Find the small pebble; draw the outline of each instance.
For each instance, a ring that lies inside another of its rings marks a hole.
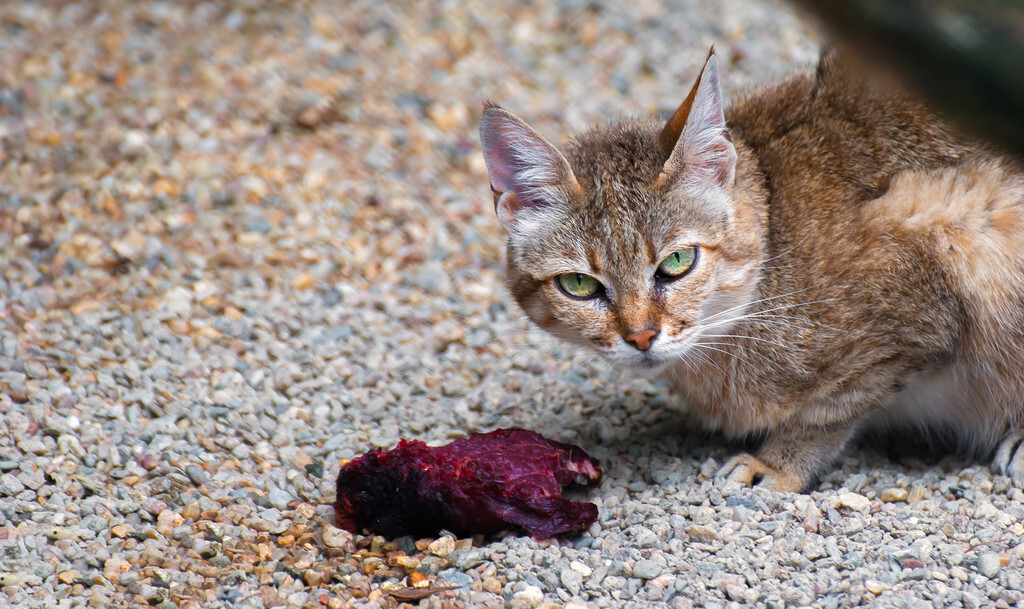
[[[200,486],[204,485],[208,479],[208,475],[203,469],[196,465],[188,465],[185,469],[186,474],[193,484]]]
[[[455,569],[449,569],[438,573],[438,580],[453,585],[467,588],[471,586],[474,582],[473,578],[465,573]]]
[[[445,535],[431,542],[426,548],[433,554],[442,558],[447,558],[452,553],[455,548],[455,540],[452,536]]]
[[[575,595],[579,594],[581,588],[583,583],[583,577],[581,573],[570,568],[563,568],[560,573],[560,581],[562,585],[570,594]]]
[[[544,597],[542,590],[536,586],[527,586],[526,588],[514,594],[509,604],[509,609],[534,609],[540,605]]]
[[[276,487],[271,487],[267,494],[267,500],[270,505],[280,510],[285,509],[292,498],[288,493]]]
[[[885,591],[889,590],[893,587],[889,584],[883,583],[873,579],[865,580],[864,585],[867,590],[873,594],[878,595]]]
[[[687,533],[692,540],[704,543],[710,543],[718,539],[718,535],[713,529],[703,526],[695,525],[687,529]]]
[[[133,529],[130,525],[124,524],[123,524],[112,527],[110,530],[111,534],[119,538],[125,538]]]
[[[908,493],[907,502],[910,503],[915,503],[923,500],[929,497],[931,493],[923,487],[919,486],[913,486]]]
[[[656,561],[650,560],[641,560],[636,563],[633,568],[633,576],[643,579],[653,579],[659,576],[663,568]]]
[[[323,529],[323,540],[325,545],[332,548],[354,548],[353,535],[349,532],[345,530],[337,528],[331,525],[326,525]]]
[[[898,502],[905,502],[908,500],[909,492],[906,488],[887,488],[880,493],[879,497],[882,501],[887,503]]]
[[[857,493],[848,492],[839,494],[835,499],[836,506],[841,507],[845,507],[857,511],[867,511],[870,506],[870,500],[866,497]]]
[[[995,579],[999,574],[1003,565],[1000,555],[996,553],[988,552],[980,555],[977,562],[978,572],[990,579]]]

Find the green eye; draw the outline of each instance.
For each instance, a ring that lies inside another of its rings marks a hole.
[[[573,298],[588,299],[597,295],[601,288],[601,284],[593,277],[579,273],[568,273],[556,276],[556,285],[565,293]]]
[[[664,278],[673,278],[681,276],[685,273],[693,266],[696,256],[696,247],[688,247],[673,253],[663,260],[656,271]]]

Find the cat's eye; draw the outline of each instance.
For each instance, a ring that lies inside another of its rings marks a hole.
[[[568,273],[559,275],[555,279],[556,285],[566,294],[571,297],[579,299],[588,299],[597,296],[602,289],[602,285],[593,277],[579,273]]]
[[[664,279],[674,279],[682,276],[693,267],[696,257],[696,247],[691,246],[672,253],[662,261],[657,270],[657,277]]]

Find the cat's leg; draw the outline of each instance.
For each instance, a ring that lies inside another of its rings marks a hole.
[[[992,468],[999,473],[1010,477],[1015,485],[1019,487],[1024,487],[1024,432],[1018,431],[1013,431],[1006,436],[1000,444],[993,460]]]
[[[759,480],[758,487],[779,492],[801,492],[809,486],[836,461],[852,436],[855,426],[851,421],[824,427],[798,426],[787,426],[771,432],[755,456],[744,452],[731,458],[719,472],[720,476],[727,476],[728,480],[750,485]]]

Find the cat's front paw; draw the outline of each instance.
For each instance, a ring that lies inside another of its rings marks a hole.
[[[1024,432],[1012,432],[1003,440],[996,451],[992,466],[998,473],[1009,476],[1012,480],[1015,486],[1024,488]]]
[[[742,453],[733,457],[719,470],[718,475],[726,477],[728,481],[737,482],[746,485],[752,485],[756,482],[758,487],[777,492],[799,492],[804,487],[804,482],[796,475],[767,465],[756,457],[747,453]]]

